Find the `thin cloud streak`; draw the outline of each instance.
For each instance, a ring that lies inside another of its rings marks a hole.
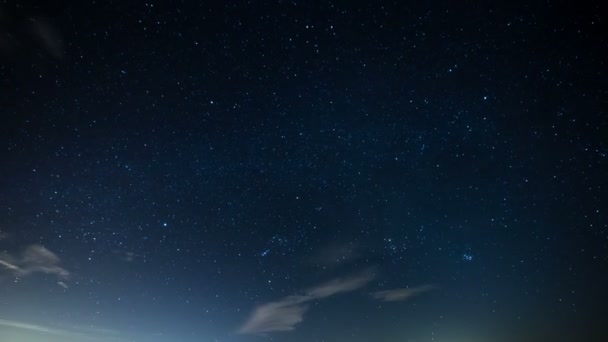
[[[67,270],[59,266],[60,260],[53,252],[40,245],[32,245],[27,247],[19,259],[12,257],[9,255],[0,255],[0,266],[15,274],[17,276],[25,276],[37,273],[53,274],[62,279],[67,279],[70,274]]]
[[[303,321],[303,316],[308,310],[307,302],[332,296],[337,294],[356,290],[366,285],[375,277],[374,273],[370,271],[366,271],[356,276],[335,279],[327,283],[309,289],[302,295],[296,295],[285,297],[277,301],[259,305],[253,312],[249,318],[237,332],[241,334],[260,334],[279,331],[289,331],[294,330],[296,325]]]
[[[308,295],[314,299],[328,297],[336,294],[342,292],[347,292],[355,290],[362,287],[366,284],[373,279],[373,273],[369,272],[366,272],[358,276],[346,278],[335,279],[325,284],[313,288],[308,291]]]
[[[2,260],[0,260],[0,264],[9,270],[14,271],[20,271],[20,268],[12,264]]]
[[[121,334],[119,331],[88,326],[76,326],[66,327],[65,329],[52,327],[43,325],[34,324],[26,322],[4,319],[0,319],[0,330],[3,331],[11,329],[29,333],[36,334],[39,340],[40,335],[52,335],[54,339],[59,338],[65,338],[71,341],[76,339],[79,341],[126,341],[121,338]],[[29,334],[25,336],[33,336]]]
[[[56,329],[44,326],[27,323],[23,322],[8,320],[0,319],[0,326],[17,329],[49,334],[62,335],[68,334],[71,332],[63,330]]]
[[[379,300],[383,301],[388,302],[400,301],[405,300],[417,295],[433,290],[437,288],[435,285],[424,285],[419,287],[409,288],[399,288],[388,290],[371,293],[372,297]]]

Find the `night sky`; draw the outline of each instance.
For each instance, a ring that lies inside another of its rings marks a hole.
[[[551,1],[510,2],[302,1],[86,1],[37,3],[6,1],[0,3],[0,342],[59,342],[100,341],[355,342],[608,341],[608,51],[608,17],[600,2],[570,2],[570,7]]]

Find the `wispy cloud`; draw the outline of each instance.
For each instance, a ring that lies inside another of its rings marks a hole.
[[[54,334],[60,335],[68,333],[68,332],[64,330],[56,329],[50,327],[32,324],[23,322],[8,320],[0,319],[0,326],[8,328],[12,328],[16,329],[25,330],[41,333]]]
[[[56,338],[69,338],[70,341],[78,340],[79,341],[107,341],[111,339],[113,341],[122,341],[119,331],[88,326],[72,326],[65,328],[60,328],[44,325],[35,324],[27,322],[3,319],[0,319],[0,331],[4,331],[10,329],[20,331],[27,334],[26,336],[36,336],[36,340],[40,340],[40,334],[45,335],[52,335]]]
[[[0,265],[4,266],[7,269],[13,271],[19,271],[20,269],[20,268],[8,262],[4,261],[0,259]]]
[[[144,257],[143,256],[134,252],[128,251],[124,251],[114,250],[113,253],[118,255],[121,260],[127,262],[133,262],[140,258]]]
[[[339,278],[308,290],[307,295],[313,299],[324,298],[343,292],[347,292],[355,290],[364,286],[373,279],[374,275],[371,271],[366,271],[356,276],[345,278]]]
[[[59,257],[49,250],[40,245],[31,245],[25,249],[20,258],[16,258],[9,255],[0,255],[0,270],[3,268],[17,276],[25,276],[37,273],[42,273],[55,275],[61,279],[67,279],[70,274],[67,270],[59,266],[60,262]]]
[[[241,334],[260,334],[278,331],[289,331],[294,330],[296,325],[302,321],[304,315],[308,309],[307,302],[329,297],[340,293],[353,291],[362,287],[369,283],[374,277],[373,271],[366,271],[355,276],[335,279],[329,282],[309,289],[301,295],[296,295],[285,297],[277,301],[271,302],[258,306],[253,312],[249,318],[237,332]]]
[[[405,300],[417,295],[436,289],[436,285],[424,285],[419,287],[407,288],[398,288],[382,291],[371,293],[372,297],[379,300],[387,302],[400,301]]]
[[[242,334],[249,334],[264,333],[276,331],[290,331],[294,329],[296,325],[303,320],[303,316],[308,309],[308,306],[304,304],[309,298],[305,296],[290,296],[277,301],[264,304],[257,307],[243,326],[237,331]]]

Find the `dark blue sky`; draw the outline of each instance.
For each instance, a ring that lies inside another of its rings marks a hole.
[[[531,3],[372,2],[200,2],[81,1],[50,4],[2,1],[0,15],[0,339],[10,341],[511,341],[601,341],[608,338],[605,322],[608,311],[598,303],[607,302],[608,231],[606,177],[608,173],[607,50],[605,9],[597,2],[563,5],[548,0]]]

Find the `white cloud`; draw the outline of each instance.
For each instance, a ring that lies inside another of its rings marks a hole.
[[[40,333],[55,334],[61,335],[67,333],[67,331],[63,330],[56,329],[44,326],[27,323],[23,322],[8,320],[0,319],[0,326],[11,328],[36,332]]]
[[[296,295],[285,297],[277,301],[259,305],[253,312],[249,318],[238,331],[238,333],[245,334],[259,334],[278,331],[289,331],[294,330],[296,325],[303,321],[303,316],[307,312],[308,308],[307,302],[332,296],[340,293],[352,291],[360,288],[364,286],[374,278],[374,274],[369,270],[358,275],[350,277],[335,279],[327,283],[309,289],[302,295]]]
[[[70,274],[67,270],[59,266],[60,260],[53,252],[40,245],[29,245],[24,251],[21,258],[15,258],[9,255],[0,255],[0,270],[3,268],[17,276],[25,276],[37,273],[42,273],[55,275],[62,279],[67,279]]]
[[[4,261],[0,259],[0,264],[9,270],[14,271],[20,271],[20,268],[8,262]]]
[[[399,288],[388,290],[371,293],[372,297],[376,299],[388,302],[399,301],[405,300],[412,297],[420,294],[426,292],[436,289],[436,286],[432,285],[424,285],[419,287],[409,288]]]
[[[352,277],[335,279],[325,284],[313,288],[308,291],[308,295],[314,299],[328,297],[341,292],[346,292],[355,290],[362,287],[372,280],[374,276],[372,272],[365,272],[360,275]]]
[[[246,323],[240,328],[238,332],[244,334],[265,333],[275,331],[290,331],[294,329],[296,325],[302,321],[304,313],[308,310],[308,306],[304,304],[309,298],[302,296],[293,296],[284,298],[276,302],[272,302],[261,305],[256,308]]]
[[[64,328],[60,328],[44,325],[35,324],[28,322],[0,319],[0,338],[3,336],[2,333],[13,330],[18,333],[19,338],[15,339],[21,341],[44,341],[48,340],[59,341],[76,341],[80,342],[89,341],[126,341],[126,339],[122,339],[119,331],[108,329],[99,328],[91,326],[67,326]]]

